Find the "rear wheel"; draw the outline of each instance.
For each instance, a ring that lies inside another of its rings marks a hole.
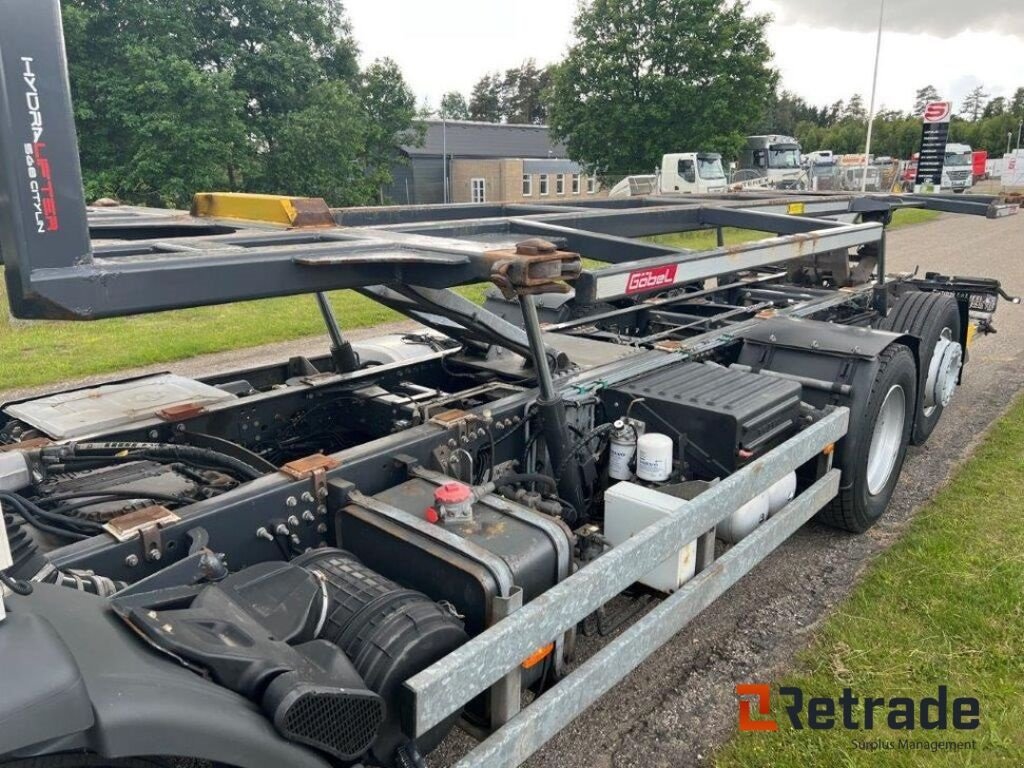
[[[918,394],[910,443],[914,445],[923,445],[937,426],[945,407],[950,401],[957,385],[963,357],[961,343],[961,318],[956,300],[950,296],[936,293],[916,292],[903,297],[880,325],[881,329],[910,334],[920,338]]]
[[[819,519],[828,525],[856,533],[864,532],[882,517],[900,476],[910,436],[917,383],[917,370],[912,352],[905,345],[893,344],[881,353],[877,372],[865,406],[850,424],[850,430],[840,445],[835,459],[842,472],[842,487],[836,498],[819,512]]]

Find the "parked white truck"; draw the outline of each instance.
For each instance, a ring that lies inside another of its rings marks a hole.
[[[789,136],[771,134],[750,136],[746,137],[746,145],[740,154],[739,169],[733,177],[733,181],[743,181],[755,178],[765,178],[771,186],[782,189],[807,189],[807,174],[801,166],[801,148],[797,139]]]
[[[663,154],[660,167],[655,174],[630,176],[617,183],[610,191],[609,197],[625,197],[646,194],[693,194],[724,193],[729,185],[723,168],[721,155],[717,153],[697,152]]]
[[[973,151],[971,145],[954,143],[946,143],[941,183],[942,188],[951,190],[957,193],[967,192],[973,185],[973,177],[972,173],[973,161]]]

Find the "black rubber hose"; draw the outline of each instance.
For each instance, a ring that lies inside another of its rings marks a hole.
[[[74,443],[52,449],[43,449],[43,456],[52,455],[59,462],[69,463],[79,459],[90,460],[101,458],[112,463],[117,463],[147,459],[162,463],[171,462],[213,464],[222,468],[247,480],[252,480],[262,477],[265,473],[238,459],[209,449],[160,443],[114,442],[110,443]]]

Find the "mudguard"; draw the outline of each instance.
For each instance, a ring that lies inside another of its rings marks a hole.
[[[105,599],[57,586],[37,583],[31,596],[7,598],[9,617],[0,624],[0,663],[3,669],[3,694],[0,698],[0,760],[82,749],[108,757],[174,755],[251,768],[328,768],[330,764],[316,752],[282,738],[255,704],[183,667],[143,642],[110,610]]]

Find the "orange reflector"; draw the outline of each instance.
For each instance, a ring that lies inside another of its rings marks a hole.
[[[829,443],[823,448],[822,453],[825,455],[831,455],[834,453],[835,445],[834,443]]]
[[[529,669],[535,666],[546,658],[554,650],[554,643],[552,642],[540,648],[524,660],[521,665],[523,669]]]

